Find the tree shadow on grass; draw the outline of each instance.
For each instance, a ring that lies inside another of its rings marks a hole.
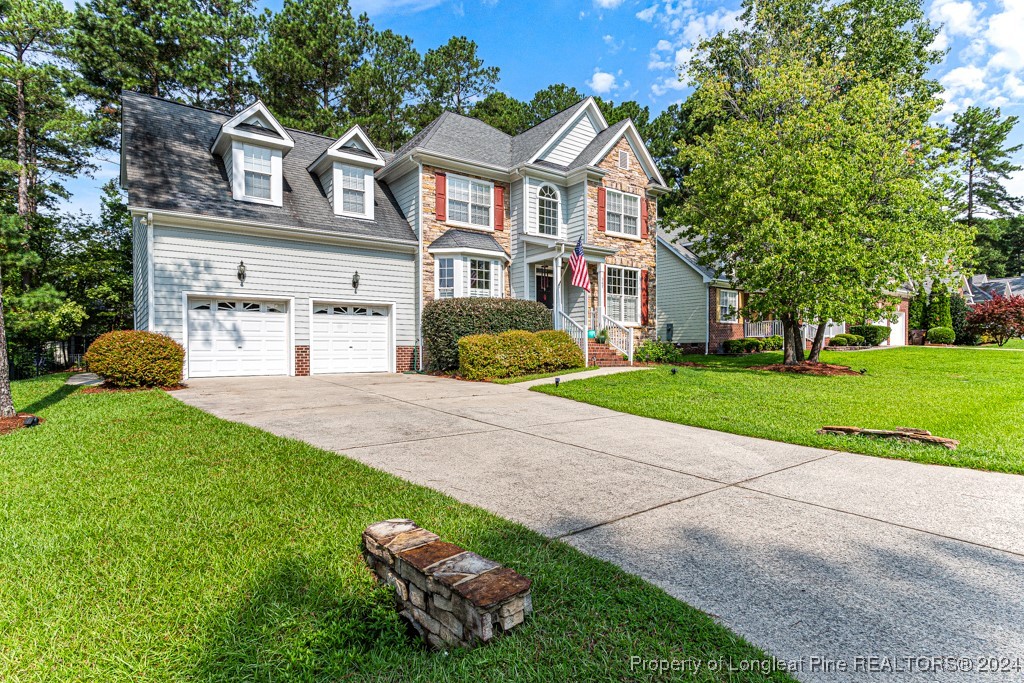
[[[407,637],[404,625],[396,613],[391,590],[379,587],[372,581],[361,581],[354,573],[323,564],[317,569],[305,560],[290,559],[274,565],[240,592],[235,605],[210,617],[202,651],[190,679],[203,681],[276,680],[340,680],[375,667],[372,651],[415,652],[415,646]]]
[[[59,402],[74,392],[78,388],[74,386],[62,384],[59,388],[25,406],[18,406],[19,412],[35,414],[52,406]]]

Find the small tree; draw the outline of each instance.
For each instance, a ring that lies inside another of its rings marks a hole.
[[[927,295],[922,289],[915,294],[909,301],[909,307],[908,322],[910,329],[915,330],[926,329],[927,311]]]
[[[952,320],[950,306],[950,295],[947,289],[936,284],[934,285],[930,295],[925,320],[925,329],[930,329],[936,327],[941,327],[948,328],[952,327]]]
[[[1024,336],[1024,297],[1015,296],[1013,297],[997,297],[991,300],[975,304],[967,317],[968,326],[978,334],[990,336],[1001,348],[1008,340]]]

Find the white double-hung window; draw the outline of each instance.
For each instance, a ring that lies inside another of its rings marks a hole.
[[[438,298],[451,298],[455,297],[455,259],[450,257],[438,258],[436,262],[437,272],[437,294]]]
[[[607,315],[617,322],[628,325],[640,325],[640,271],[632,268],[615,267],[607,266],[606,303]]]
[[[272,172],[272,154],[271,149],[248,144],[243,144],[244,181],[244,193],[247,198],[266,200],[272,200],[271,186]]]
[[[493,185],[489,182],[474,180],[458,176],[449,175],[447,183],[447,218],[449,222],[459,223],[478,228],[493,229],[492,221],[493,215],[492,209]]]
[[[639,196],[612,190],[606,190],[606,228],[607,232],[636,237],[640,236],[640,200]]]
[[[477,259],[469,259],[469,296],[474,297],[492,297],[492,274],[493,262],[489,260]]]
[[[718,302],[719,308],[719,322],[728,323],[735,323],[739,322],[739,292],[735,290],[725,290],[723,289],[719,291],[719,298]]]
[[[340,204],[342,213],[363,216],[367,213],[367,170],[359,167],[348,165],[340,165],[340,173],[341,183],[338,189],[341,193]]]

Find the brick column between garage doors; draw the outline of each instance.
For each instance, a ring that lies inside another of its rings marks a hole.
[[[310,373],[310,347],[307,345],[297,345],[295,348],[295,376],[308,376]]]

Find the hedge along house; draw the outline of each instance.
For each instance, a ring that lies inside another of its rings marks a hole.
[[[127,92],[123,94],[121,184],[127,191],[133,222],[136,328],[168,334],[186,348],[185,377],[402,371],[422,366],[421,318],[424,303],[442,297],[514,297],[541,301],[551,308],[553,327],[569,331],[586,354],[588,330],[609,329],[609,339],[620,352],[629,353],[637,339],[655,336],[656,278],[655,221],[658,197],[667,189],[633,124],[627,120],[609,127],[591,97],[514,138],[477,120],[446,112],[393,155],[380,151],[357,125],[336,140],[283,127],[260,101],[234,116]],[[593,285],[590,294],[569,284],[568,258],[580,237]]]

